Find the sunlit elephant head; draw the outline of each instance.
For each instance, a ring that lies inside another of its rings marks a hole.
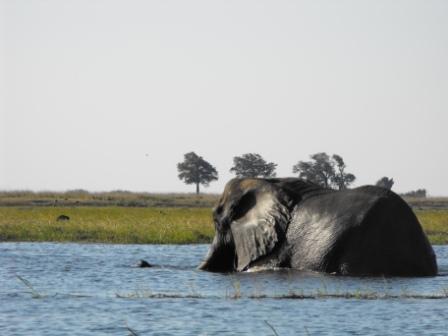
[[[201,269],[213,271],[243,271],[253,262],[272,253],[276,248],[279,242],[283,241],[290,218],[290,210],[294,203],[295,194],[288,193],[283,182],[281,187],[276,179],[233,179],[226,186],[223,194],[213,212],[216,235],[205,261],[200,265]]]

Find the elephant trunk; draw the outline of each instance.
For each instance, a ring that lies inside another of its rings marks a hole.
[[[204,261],[200,264],[198,268],[202,270],[213,272],[231,272],[235,270],[235,247],[232,240],[226,239],[220,239],[217,234],[214,239],[207,255]]]

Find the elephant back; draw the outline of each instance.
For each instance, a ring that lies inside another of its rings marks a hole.
[[[437,267],[434,253],[416,217],[408,205],[396,194],[383,188],[369,186],[355,189],[322,194],[306,199],[295,207],[286,237],[291,250],[290,255],[291,267],[342,274],[363,275],[432,275],[437,273]]]

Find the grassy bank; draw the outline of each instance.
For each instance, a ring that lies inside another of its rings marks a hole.
[[[120,243],[134,243],[138,244],[161,243],[171,243],[176,244],[210,242],[214,234],[211,218],[211,210],[207,208],[140,208],[118,207],[74,207],[70,208],[58,207],[0,207],[0,241],[58,241]],[[57,217],[62,214],[69,216],[71,220],[65,221],[57,221]]]
[[[432,244],[448,244],[448,210],[416,210],[415,212],[426,233]]]
[[[210,208],[161,208],[105,207],[9,207],[0,207],[0,241],[36,241],[126,243],[148,244],[153,243],[171,243],[175,244],[196,243],[209,243],[214,235]],[[448,244],[448,210],[417,210],[416,213],[430,240],[434,244]],[[57,217],[62,214],[69,216],[71,220],[65,221],[57,221]]]

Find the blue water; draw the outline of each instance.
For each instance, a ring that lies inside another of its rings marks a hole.
[[[0,243],[0,335],[129,335],[133,333],[142,335],[287,335],[448,335],[448,298],[442,298],[448,289],[448,246],[435,246],[441,276],[426,278],[365,278],[343,277],[287,270],[226,275],[199,271],[195,269],[207,251],[208,245],[179,246],[175,245],[117,245],[38,243]],[[159,266],[151,268],[134,267],[141,258]]]

